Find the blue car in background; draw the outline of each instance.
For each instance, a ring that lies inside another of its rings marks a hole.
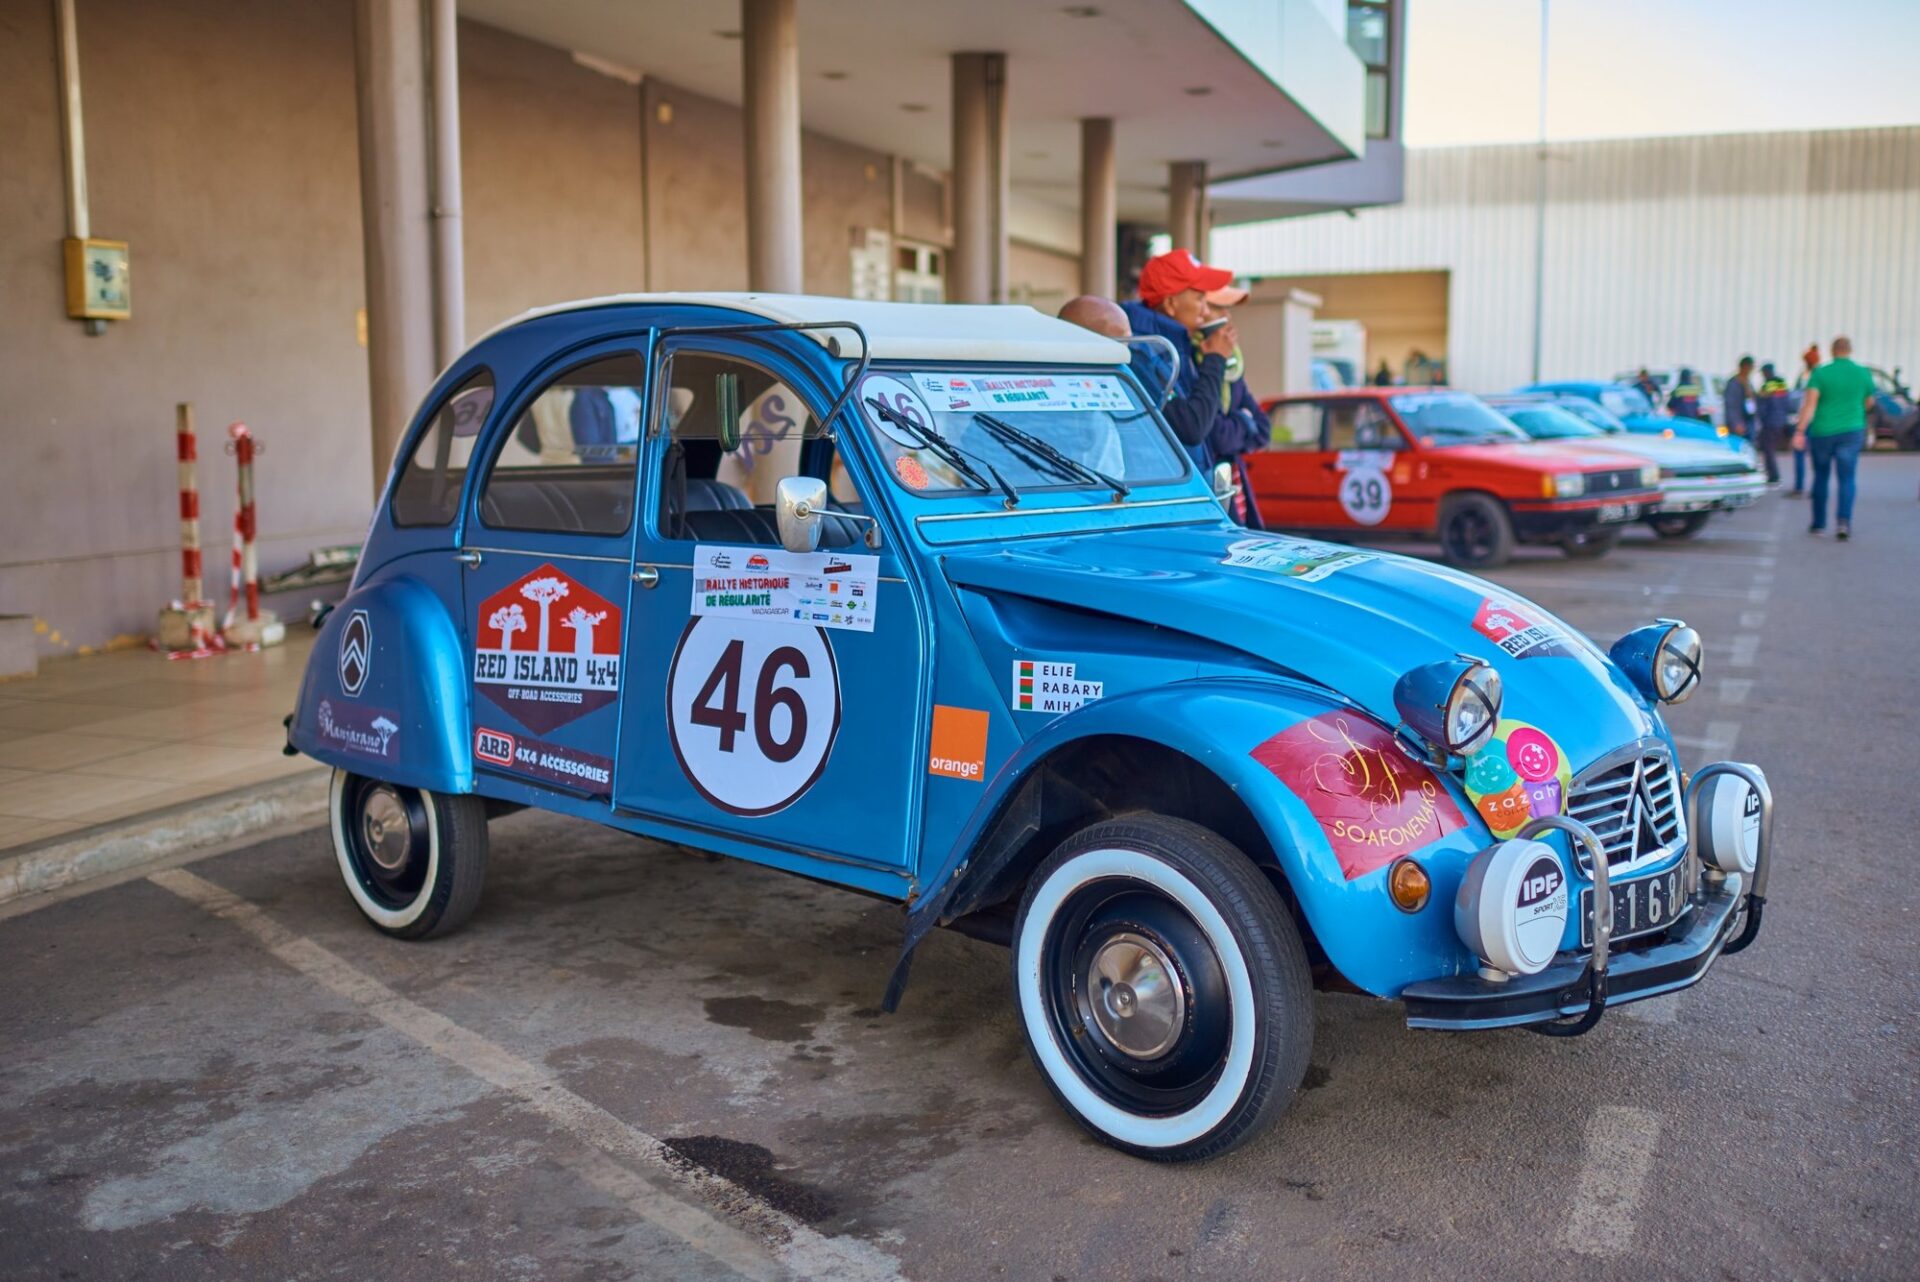
[[[1629,383],[1599,380],[1569,380],[1537,383],[1516,390],[1520,392],[1545,393],[1576,396],[1596,403],[1620,420],[1629,431],[1675,439],[1688,439],[1720,444],[1739,453],[1746,443],[1726,429],[1705,420],[1665,414],[1658,411],[1643,391]]]
[[[1207,1158],[1237,1147],[1285,1111],[1309,1066],[1315,984],[1400,1001],[1413,1028],[1584,1033],[1613,1005],[1685,988],[1758,935],[1770,862],[1771,794],[1756,767],[1682,762],[1663,712],[1700,686],[1703,639],[1671,618],[1631,630],[1609,649],[1507,589],[1420,560],[1238,527],[1130,372],[1129,347],[1018,306],[919,306],[762,294],[628,295],[533,311],[483,338],[439,376],[398,451],[349,594],[323,620],[289,724],[289,748],[330,766],[331,849],[347,892],[370,926],[396,939],[443,935],[474,913],[487,871],[490,818],[528,806],[798,874],[894,904],[904,934],[883,1006],[899,1001],[915,946],[937,925],[1009,946],[1016,1013],[1034,1063],[1062,1107],[1103,1143],[1159,1161]],[[763,939],[785,997],[809,981],[804,952],[826,939]],[[672,904],[629,900],[636,947]],[[553,887],[558,912],[583,888]]]

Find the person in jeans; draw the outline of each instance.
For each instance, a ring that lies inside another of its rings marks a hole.
[[[1838,473],[1837,538],[1849,539],[1858,458],[1864,446],[1868,407],[1875,389],[1869,371],[1851,360],[1851,342],[1847,337],[1837,337],[1831,345],[1833,359],[1814,370],[1807,382],[1793,447],[1808,449],[1813,473],[1811,535],[1822,535],[1826,527],[1829,472]]]
[[[1758,407],[1752,381],[1755,362],[1751,355],[1740,358],[1735,374],[1723,384],[1723,421],[1730,432],[1758,446]]]

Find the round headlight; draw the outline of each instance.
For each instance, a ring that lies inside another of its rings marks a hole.
[[[1701,784],[1700,831],[1695,836],[1701,858],[1709,866],[1722,872],[1752,875],[1757,865],[1760,838],[1761,800],[1759,793],[1743,779],[1731,774],[1714,774]]]
[[[1492,738],[1500,716],[1502,689],[1500,676],[1485,660],[1465,654],[1408,670],[1396,684],[1392,699],[1408,729],[1440,754],[1464,756],[1474,754]]]
[[[1461,756],[1471,756],[1486,744],[1493,734],[1498,721],[1503,694],[1501,678],[1495,669],[1484,663],[1477,663],[1460,674],[1448,696],[1444,710],[1444,745],[1450,753]]]
[[[1534,975],[1552,962],[1568,921],[1570,897],[1565,873],[1555,850],[1539,841],[1511,839],[1485,849],[1474,858],[1461,881],[1454,908],[1456,933],[1469,950],[1491,969],[1513,975]]]
[[[1652,677],[1655,694],[1664,703],[1679,703],[1688,698],[1699,684],[1703,646],[1698,632],[1683,624],[1674,624],[1658,642],[1653,658]]]

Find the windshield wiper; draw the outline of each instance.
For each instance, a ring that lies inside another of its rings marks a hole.
[[[865,402],[878,416],[908,434],[923,447],[931,450],[969,481],[983,490],[991,488],[989,484],[950,440],[930,426],[920,426],[876,397],[867,397]],[[1005,497],[1005,505],[1009,510],[1018,506],[1021,494],[988,462],[982,458],[980,462]]]
[[[1111,490],[1115,501],[1122,501],[1130,492],[1130,486],[1064,453],[1047,441],[984,412],[976,412],[974,418],[1007,444],[1017,444],[1053,464],[1055,468],[1105,486]]]

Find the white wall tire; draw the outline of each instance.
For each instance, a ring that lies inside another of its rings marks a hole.
[[[396,938],[419,939],[452,932],[469,917],[478,903],[488,854],[488,835],[484,805],[478,797],[447,795],[385,783],[336,768],[329,783],[330,830],[339,870],[351,897],[371,926]]]
[[[1148,814],[1093,825],[1065,841],[1030,878],[1016,923],[1013,945],[1014,995],[1033,1058],[1059,1103],[1097,1138],[1126,1152],[1159,1161],[1199,1160],[1221,1155],[1255,1136],[1287,1108],[1305,1072],[1312,1034],[1311,990],[1305,952],[1291,916],[1274,888],[1244,855],[1211,831],[1183,820]]]

